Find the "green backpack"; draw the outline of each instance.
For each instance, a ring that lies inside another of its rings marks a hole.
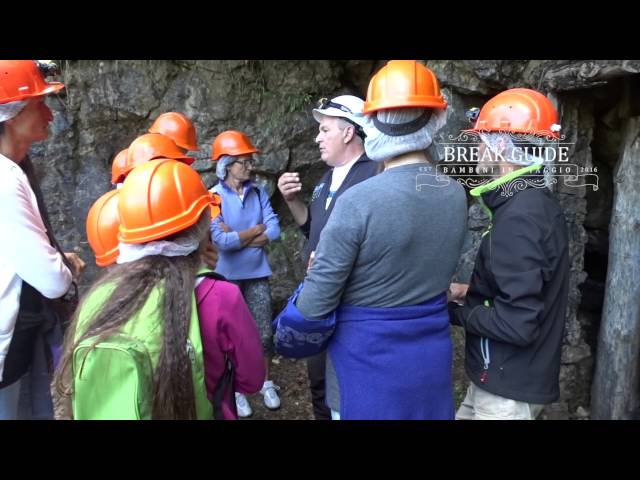
[[[162,324],[157,311],[160,300],[160,286],[151,292],[147,301],[139,313],[123,326],[121,332],[93,346],[95,338],[86,338],[73,351],[73,365],[74,391],[72,399],[74,419],[116,419],[120,420],[151,419],[154,369],[157,365],[162,345]],[[197,307],[193,296],[189,336],[186,347],[190,358],[196,402],[197,419],[213,419],[213,407],[206,395],[203,353]],[[85,304],[78,320],[77,339],[92,311],[101,306],[111,293],[113,286],[104,286],[94,292]]]

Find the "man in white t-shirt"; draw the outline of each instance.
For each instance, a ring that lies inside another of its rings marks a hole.
[[[378,171],[378,164],[367,158],[364,149],[364,135],[363,126],[366,121],[363,111],[364,100],[350,95],[342,95],[329,100],[324,97],[313,111],[314,118],[319,124],[319,132],[315,139],[319,147],[321,158],[331,169],[326,172],[314,189],[308,206],[297,196],[303,187],[298,172],[283,173],[278,181],[278,187],[296,222],[308,239],[303,254],[303,260],[307,262],[313,259],[313,253],[318,243],[321,232],[329,218],[338,197],[350,187],[375,175]],[[317,356],[307,359],[308,370],[315,417],[317,420],[330,419],[330,412],[325,403],[325,352]]]

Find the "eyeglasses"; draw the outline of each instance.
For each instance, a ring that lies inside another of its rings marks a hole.
[[[345,106],[331,101],[327,98],[322,98],[318,101],[317,108],[321,110],[331,108],[335,108],[340,110],[346,113],[354,114],[352,110]]]
[[[253,160],[249,159],[245,160],[238,160],[231,163],[234,164],[236,163],[241,165],[246,169],[253,167]]]

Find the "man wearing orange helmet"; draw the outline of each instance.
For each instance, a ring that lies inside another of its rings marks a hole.
[[[269,364],[273,353],[271,291],[268,278],[272,275],[265,247],[269,242],[279,239],[280,231],[278,217],[273,210],[267,192],[252,182],[253,154],[259,152],[243,132],[231,130],[220,133],[215,139],[212,146],[212,160],[217,161],[216,172],[219,182],[212,190],[222,198],[221,215],[211,223],[212,238],[221,251],[216,271],[239,286],[258,326],[262,339],[267,375],[261,392],[266,407],[270,409],[280,408],[280,399],[277,393],[278,387],[269,378]],[[243,394],[239,391],[236,397],[238,412],[242,418],[252,415],[251,406]]]
[[[3,233],[0,237],[0,419],[16,419],[18,414],[18,400],[22,380],[33,365],[33,360],[43,348],[38,348],[47,322],[48,299],[60,298],[69,288],[73,278],[77,278],[85,265],[77,254],[63,252],[53,233],[38,181],[28,154],[32,143],[46,140],[49,134],[48,126],[54,117],[45,102],[45,96],[59,91],[65,86],[58,82],[47,83],[35,60],[0,60],[0,177],[0,201],[2,208],[0,223],[3,227]],[[43,408],[50,412],[51,406],[49,400]],[[45,417],[51,413],[41,413]],[[32,381],[32,398],[34,386]]]
[[[111,232],[115,217],[112,207],[116,196],[119,224],[118,264],[96,283],[84,298],[70,327],[60,365],[56,372],[55,387],[60,397],[72,397],[73,419],[212,419],[218,408],[217,418],[235,418],[232,386],[246,393],[254,393],[263,385],[264,369],[259,333],[237,286],[218,278],[197,278],[200,264],[199,253],[208,240],[211,217],[210,209],[215,200],[195,171],[182,163],[168,159],[157,159],[139,166],[130,173],[120,190],[109,193],[94,205],[88,219],[89,230],[94,229],[103,217]],[[113,243],[106,231],[88,235],[98,250],[109,250],[99,258],[102,263],[113,262]],[[163,195],[150,195],[160,190]]]
[[[299,174],[288,172],[281,175],[278,181],[278,187],[295,220],[308,240],[302,253],[302,258],[307,264],[311,262],[322,231],[330,216],[339,197],[349,188],[375,175],[378,171],[379,164],[370,160],[366,155],[364,149],[364,132],[362,127],[366,121],[362,111],[364,103],[362,99],[351,95],[342,95],[329,100],[323,97],[313,111],[313,117],[318,123],[319,132],[315,139],[320,151],[321,158],[330,168],[323,176],[313,190],[310,203],[307,207],[298,196],[302,188]],[[315,420],[330,420],[330,413],[325,400],[325,383],[326,351],[308,359],[307,364]]]
[[[126,177],[135,167],[157,158],[167,158],[177,160],[191,166],[196,160],[186,155],[187,149],[178,147],[172,137],[158,133],[148,133],[136,138],[127,149],[123,150],[114,158],[112,166],[112,182],[119,189]],[[218,249],[211,241],[202,252],[205,263],[212,269],[216,268],[218,257]],[[184,142],[185,140],[176,134],[182,131],[174,129],[169,131],[175,137]],[[154,126],[162,126],[167,124],[158,121]],[[187,139],[191,139],[191,135],[187,135]],[[181,144],[193,146],[187,143]]]
[[[125,178],[131,170],[137,166],[157,158],[165,158],[174,159],[191,166],[196,159],[185,154],[184,149],[180,149],[174,141],[169,137],[162,134],[150,133],[137,137],[129,146],[126,151],[126,165],[123,171]]]
[[[126,177],[133,168],[150,160],[158,158],[168,158],[178,160],[189,165],[194,163],[195,159],[186,154],[188,149],[179,146],[174,137],[182,141],[181,145],[185,145],[185,140],[180,134],[185,134],[181,130],[171,129],[167,128],[167,120],[163,121],[160,117],[150,129],[150,133],[141,135],[134,140],[128,148],[121,151],[115,156],[112,165],[112,176],[111,183],[119,188]],[[161,133],[164,131],[171,133],[169,134]]]
[[[500,93],[485,104],[471,133],[480,136],[479,168],[489,173],[493,180],[472,190],[471,195],[477,198],[489,215],[490,224],[482,239],[469,285],[452,284],[453,302],[449,304],[453,324],[464,327],[466,335],[465,369],[471,383],[455,418],[465,420],[504,419],[534,420],[546,404],[556,401],[559,395],[559,371],[569,284],[568,232],[564,215],[558,202],[546,187],[542,170],[544,159],[534,153],[551,147],[559,135],[558,114],[549,99],[537,91],[518,88]]]
[[[119,190],[111,190],[106,193],[96,200],[89,210],[86,222],[86,232],[89,245],[94,253],[97,267],[108,267],[116,262],[119,253],[117,236],[120,223],[118,211],[118,196]],[[73,419],[72,408],[69,399],[58,395],[54,388],[52,392],[53,402],[53,413],[55,419]],[[54,368],[59,364],[61,349],[52,350],[52,357]]]
[[[199,151],[195,127],[189,118],[182,114],[177,112],[168,112],[159,116],[150,128],[148,133],[155,133],[164,135],[172,139],[181,150],[185,153],[188,151]]]
[[[117,235],[120,224],[118,210],[118,194],[119,190],[111,190],[96,200],[89,210],[86,221],[86,230],[88,243],[93,251],[96,259],[96,264],[101,267],[106,267],[116,262],[119,253],[118,248],[118,240]]]
[[[285,356],[304,357],[328,347],[326,376],[327,402],[334,419],[452,419],[454,412],[451,369],[452,351],[445,293],[455,270],[464,239],[467,213],[465,191],[456,181],[444,185],[437,183],[434,164],[426,152],[436,133],[446,124],[446,103],[433,72],[415,61],[391,61],[371,79],[364,108],[367,115],[365,149],[369,159],[385,164],[383,172],[350,188],[339,198],[320,239],[315,259],[303,282],[276,321],[276,347]],[[417,190],[416,181],[420,174],[428,184]]]
[[[128,172],[127,165],[127,148],[119,152],[114,158],[112,162],[112,177],[111,182],[116,188],[120,188],[122,183],[126,177]]]

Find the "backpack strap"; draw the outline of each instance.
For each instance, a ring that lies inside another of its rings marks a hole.
[[[216,386],[212,397],[213,411],[215,420],[224,420],[224,416],[221,408],[223,403],[226,392],[229,391],[232,396],[230,403],[237,418],[236,402],[234,398],[233,398],[235,390],[235,375],[234,366],[229,356],[225,353],[224,358],[225,364],[224,373]]]
[[[207,270],[201,270],[196,274],[196,278],[207,278],[215,280],[226,281],[227,281],[226,277],[220,274],[213,271]]]

